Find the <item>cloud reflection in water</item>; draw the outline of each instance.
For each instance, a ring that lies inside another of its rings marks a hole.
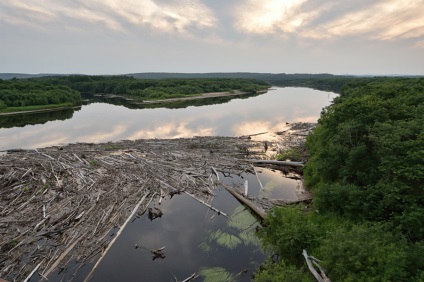
[[[303,88],[277,88],[263,95],[252,97],[248,99],[235,99],[223,104],[194,107],[188,107],[184,109],[167,109],[163,108],[131,110],[122,106],[117,106],[101,103],[96,103],[85,106],[79,111],[75,112],[72,118],[64,121],[51,121],[44,124],[33,125],[17,128],[0,129],[0,142],[2,150],[16,148],[37,148],[54,145],[61,145],[76,142],[90,142],[97,143],[127,139],[154,138],[181,138],[185,137],[218,135],[223,136],[236,136],[268,131],[271,132],[284,130],[285,122],[294,122],[299,121],[312,122],[317,120],[323,107],[329,105],[336,94]]]

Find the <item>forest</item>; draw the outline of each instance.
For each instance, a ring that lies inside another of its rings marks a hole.
[[[247,93],[255,93],[261,90],[266,90],[270,86],[267,82],[253,79],[219,78],[203,78],[181,79],[177,78],[169,79],[138,79],[128,76],[102,76],[70,75],[68,76],[50,76],[26,79],[22,79],[0,80],[0,111],[5,112],[24,110],[30,110],[40,108],[49,108],[54,105],[59,106],[67,106],[79,104],[81,101],[80,93],[107,94],[113,94],[129,96],[138,100],[150,100],[172,98],[177,98],[205,93],[218,92],[230,92],[239,91]]]
[[[11,80],[0,80],[0,111],[5,112],[26,109],[36,109],[38,105],[45,107],[46,105],[50,107],[53,105],[70,106],[78,104],[81,100],[79,92],[76,91],[66,86],[60,85],[53,85],[31,80],[23,80],[13,79]]]
[[[323,109],[316,129],[308,136],[306,144],[310,157],[304,169],[304,176],[307,185],[312,188],[313,202],[310,206],[301,205],[276,208],[268,216],[268,226],[258,232],[265,245],[278,255],[278,260],[268,262],[256,276],[256,281],[313,281],[302,255],[303,249],[319,260],[327,276],[333,281],[424,281],[424,112],[424,78],[373,78],[348,81],[340,88],[340,94],[331,105]]]
[[[157,79],[138,79],[128,76],[93,76],[72,75],[68,76],[44,77],[36,80],[55,85],[62,85],[67,86],[82,93],[96,93],[125,95],[148,100],[183,97],[189,95],[195,95],[204,93],[219,92],[230,92],[235,90],[239,90],[243,92],[255,93],[257,91],[266,89],[270,86],[267,82],[253,79],[215,78],[199,78],[183,79],[179,78]]]

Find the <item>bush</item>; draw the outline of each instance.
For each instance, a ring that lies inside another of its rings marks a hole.
[[[302,268],[298,269],[295,266],[286,264],[284,261],[278,262],[273,262],[269,260],[254,274],[254,281],[259,282],[274,282],[272,281],[279,282],[313,282],[314,280],[311,275]]]

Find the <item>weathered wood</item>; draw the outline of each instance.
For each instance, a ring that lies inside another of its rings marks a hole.
[[[271,160],[267,160],[251,159],[253,160],[248,160],[249,162],[257,164],[269,164],[286,166],[303,167],[305,163],[301,162],[297,162],[283,161]]]
[[[265,220],[266,218],[266,212],[261,209],[249,200],[238,193],[231,188],[226,185],[221,183],[225,189],[239,201],[250,209],[262,219],[260,220]]]
[[[121,227],[115,236],[108,245],[107,247],[98,260],[90,272],[87,276],[84,281],[89,281],[100,263],[103,259],[112,246],[119,237],[127,224],[128,224],[130,220],[134,215],[137,211],[142,203],[145,199],[149,193],[150,192],[146,192],[145,194],[137,204],[130,215]]]
[[[24,281],[25,282],[29,281],[36,271],[38,270],[42,263],[39,263],[27,277]]]
[[[57,260],[60,255],[66,253],[60,264],[77,259],[82,263],[108,243],[111,230],[116,226],[122,226],[141,195],[140,187],[150,178],[145,188],[149,195],[156,193],[171,195],[175,192],[185,191],[206,203],[213,195],[221,173],[236,175],[253,172],[251,166],[240,153],[240,148],[247,148],[251,159],[263,158],[263,143],[246,138],[232,137],[197,137],[195,138],[160,140],[156,139],[127,141],[100,144],[79,143],[58,147],[41,148],[36,150],[10,150],[0,158],[0,216],[7,226],[2,232],[0,248],[6,250],[4,259],[0,263],[1,276],[6,279],[21,281],[27,277],[31,270],[21,258],[29,253],[33,253],[31,263],[35,265],[44,261],[40,268],[46,272]],[[65,252],[82,234],[87,234],[71,251]],[[36,247],[40,234],[45,242],[42,248]],[[269,142],[268,146],[270,153],[275,148],[276,142]],[[271,203],[265,199],[260,204],[267,206]]]
[[[194,273],[185,279],[180,282],[188,282],[195,279],[199,277],[199,275],[195,273]]]
[[[185,191],[185,193],[202,204],[206,206],[217,213],[219,215],[223,215],[223,216],[228,218],[228,215],[225,213],[215,208],[209,204],[208,204],[205,202],[197,198],[193,195],[192,195],[189,193]]]
[[[308,268],[312,274],[318,282],[331,282],[329,278],[326,276],[324,271],[320,265],[315,261],[316,259],[316,258],[308,256],[307,251],[304,249],[302,253],[302,254],[304,257],[307,264]],[[312,264],[313,264],[310,259],[311,258],[315,259],[314,260],[313,262],[318,266],[320,270],[323,274],[322,276],[318,273]]]
[[[59,257],[51,267],[44,273],[43,273],[47,278],[51,272],[53,272],[60,263],[68,254],[85,236],[87,234],[83,234],[70,245],[68,247]]]

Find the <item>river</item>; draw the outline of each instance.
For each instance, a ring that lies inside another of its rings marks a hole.
[[[54,145],[61,145],[77,142],[87,142],[98,143],[128,139],[151,138],[174,138],[198,136],[234,136],[266,132],[272,132],[284,129],[286,122],[316,122],[322,108],[330,104],[336,94],[304,88],[275,88],[264,94],[242,99],[238,98],[233,99],[226,103],[173,109],[165,108],[141,109],[132,109],[103,102],[93,102],[83,106],[78,110],[70,110],[58,112],[42,113],[0,117],[0,150],[15,149],[20,148],[24,149],[39,148]]]
[[[284,130],[290,122],[316,122],[323,107],[328,106],[337,94],[302,88],[275,88],[264,94],[234,98],[203,101],[203,105],[171,105],[172,108],[137,108],[129,102],[118,98],[90,97],[80,109],[64,111],[0,117],[0,150],[21,148],[28,149],[79,142],[97,143],[127,139],[150,138],[176,138],[198,136],[235,136]],[[156,199],[151,203],[150,208],[161,208],[163,217],[150,220],[147,215],[133,219],[93,273],[92,281],[181,281],[195,273],[204,281],[251,281],[252,274],[268,255],[261,247],[255,235],[255,229],[260,225],[252,215],[221,187],[209,201],[211,205],[229,215],[229,219],[217,214],[187,195],[176,195],[172,198]],[[229,186],[243,188],[248,183],[250,196],[294,200],[302,184],[300,180],[286,178],[281,172],[258,167],[258,178],[253,174],[233,175],[219,175]],[[70,262],[66,268],[57,270],[49,276],[50,281],[83,281],[100,255],[96,255],[91,262]],[[150,251],[163,248],[164,257],[155,258]],[[30,281],[39,281],[35,274]],[[117,229],[110,234],[112,239]]]

